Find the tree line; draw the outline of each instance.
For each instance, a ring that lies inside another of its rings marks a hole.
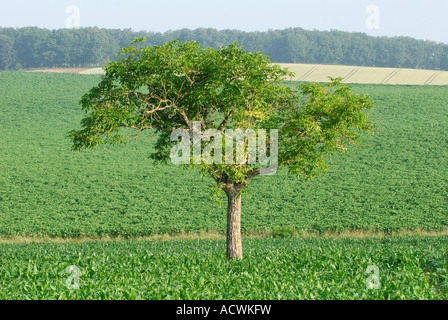
[[[306,30],[299,28],[290,28],[282,30],[272,30],[261,32],[247,32],[236,30],[219,30],[208,28],[174,30],[162,33],[158,32],[134,31],[130,29],[102,29],[93,27],[74,29],[60,29],[52,30],[35,27],[13,28],[0,28],[0,69],[21,69],[67,67],[84,67],[103,66],[109,61],[117,59],[116,55],[122,47],[127,47],[134,38],[147,36],[147,42],[151,45],[159,45],[176,39],[182,42],[193,40],[200,42],[201,46],[218,48],[237,41],[248,51],[259,51],[270,56],[271,60],[278,63],[301,63],[347,65],[379,67],[409,68],[439,70],[448,70],[448,45],[431,41],[414,39],[409,37],[375,37],[362,33],[335,31]]]

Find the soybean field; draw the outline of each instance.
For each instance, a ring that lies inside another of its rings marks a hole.
[[[100,75],[6,72],[0,72],[0,238],[23,236],[74,238],[79,237],[118,237],[130,238],[185,231],[215,230],[224,234],[226,226],[225,209],[209,196],[212,178],[202,177],[198,172],[171,164],[155,165],[148,157],[152,149],[153,137],[146,132],[124,146],[101,148],[80,152],[70,151],[70,143],[66,136],[68,131],[78,127],[83,114],[79,104],[80,97],[99,81]],[[348,156],[331,158],[329,172],[311,181],[305,182],[289,176],[281,169],[276,175],[255,177],[243,201],[242,228],[244,233],[289,226],[298,232],[337,232],[362,230],[389,233],[402,230],[444,231],[448,225],[448,91],[446,86],[407,86],[358,84],[352,85],[355,91],[371,94],[377,108],[370,111],[372,119],[380,130],[379,134],[364,136],[362,146],[351,150]]]

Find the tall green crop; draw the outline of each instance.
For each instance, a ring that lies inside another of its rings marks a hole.
[[[243,299],[294,300],[307,299],[351,300],[355,299],[398,300],[447,299],[447,237],[427,238],[404,238],[334,240],[326,239],[281,239],[245,240],[246,256],[242,261],[227,261],[224,253],[225,241],[200,240],[157,242],[140,242],[134,241],[101,243],[0,245],[0,254],[2,261],[0,268],[0,299],[232,299]]]

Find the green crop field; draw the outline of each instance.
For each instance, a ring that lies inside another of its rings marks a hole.
[[[186,231],[214,230],[224,232],[226,227],[225,206],[220,207],[209,195],[212,178],[200,176],[198,172],[173,165],[156,166],[148,159],[152,146],[152,136],[143,134],[126,145],[78,152],[70,152],[70,141],[65,138],[67,131],[78,128],[83,113],[78,102],[82,94],[98,82],[99,76],[95,75],[0,72],[0,171],[0,237],[17,236],[79,237],[120,236],[129,238],[154,234]],[[330,159],[330,171],[312,181],[303,182],[281,171],[273,176],[261,176],[253,179],[248,193],[243,199],[242,228],[244,232],[284,226],[291,226],[300,232],[311,231],[317,232],[366,230],[388,233],[401,230],[446,230],[448,225],[448,89],[442,86],[353,85],[356,91],[369,93],[375,101],[376,109],[371,111],[371,117],[381,131],[378,135],[364,137],[363,147],[352,149],[348,156]]]
[[[143,299],[222,300],[233,299],[248,300],[349,299],[402,300],[447,299],[447,293],[448,237],[412,238],[400,238],[368,239],[258,239],[244,240],[245,258],[240,261],[228,261],[225,256],[225,240],[197,240],[146,242],[133,241],[68,244],[18,244],[0,245],[1,264],[0,269],[0,299]]]
[[[200,176],[198,172],[173,165],[154,165],[149,159],[153,138],[147,133],[126,145],[72,153],[66,133],[78,127],[83,114],[78,102],[82,95],[99,81],[100,75],[0,72],[0,240],[7,243],[0,244],[0,299],[447,299],[447,237],[393,237],[357,239],[247,239],[253,233],[290,227],[297,235],[364,232],[368,235],[409,231],[443,233],[448,231],[448,91],[446,86],[407,86],[354,84],[355,92],[371,94],[377,108],[369,112],[381,133],[364,137],[362,147],[352,149],[349,155],[330,159],[330,171],[312,181],[303,182],[280,171],[275,175],[255,177],[243,200],[242,219],[244,260],[230,262],[225,259],[225,240],[134,241],[138,237],[185,232],[205,232],[213,230],[223,235],[226,228],[226,208],[217,204],[209,195],[212,178]],[[51,240],[84,238],[130,238],[126,241],[67,243],[17,243],[20,239]],[[68,266],[75,266],[79,272],[79,288],[73,291],[67,286]],[[372,273],[366,272],[369,266],[376,266],[379,278],[379,289],[368,289],[365,285]]]

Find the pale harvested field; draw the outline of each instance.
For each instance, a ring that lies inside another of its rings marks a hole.
[[[41,69],[31,70],[28,72],[40,72],[59,73],[81,73],[89,70],[91,69],[85,68],[55,68],[51,69]]]
[[[328,76],[335,78],[342,77],[344,83],[384,84],[417,85],[448,85],[448,71],[423,70],[413,69],[385,68],[364,67],[350,66],[322,65],[310,64],[278,64],[295,73],[293,80],[312,82],[324,82],[328,81]]]
[[[342,77],[344,83],[382,84],[403,85],[448,85],[448,71],[425,70],[413,69],[385,68],[349,66],[328,65],[306,64],[284,64],[278,64],[282,67],[287,68],[296,74],[293,80],[297,81],[316,82],[327,82],[329,76],[335,78]],[[100,74],[104,73],[103,68],[79,69],[62,69],[53,69],[33,70],[33,72],[61,72],[87,74]]]
[[[86,70],[85,70],[79,73],[84,74],[103,74],[104,72],[102,68],[94,68]]]

